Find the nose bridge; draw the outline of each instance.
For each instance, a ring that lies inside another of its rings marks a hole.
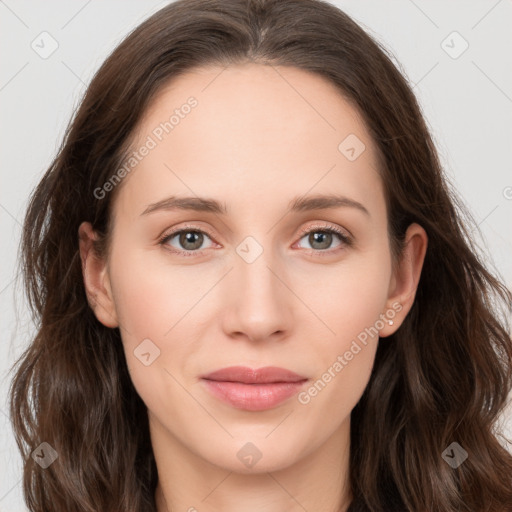
[[[246,303],[253,303],[259,307],[263,304],[271,306],[273,301],[278,299],[279,291],[277,290],[279,282],[271,270],[274,266],[279,266],[276,260],[275,255],[268,238],[264,241],[260,242],[253,236],[248,236],[237,246],[236,251],[238,256],[235,268],[235,272],[236,278],[240,280],[242,285],[242,297]]]
[[[271,335],[277,331],[286,331],[289,327],[288,323],[290,316],[289,292],[280,280],[286,281],[284,276],[276,277],[282,267],[271,247],[266,247],[254,237],[248,235],[236,248],[236,255],[231,279],[235,281],[233,288],[229,289],[227,293],[232,293],[234,287],[233,296],[227,300],[230,305],[225,328],[229,331],[243,333],[251,339],[264,338]]]

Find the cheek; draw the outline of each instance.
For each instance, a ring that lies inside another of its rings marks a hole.
[[[205,292],[205,281],[209,277],[193,271],[186,267],[181,268],[167,264],[164,258],[156,258],[151,255],[136,251],[131,253],[127,251],[122,259],[113,260],[112,268],[113,288],[117,313],[120,322],[129,340],[140,343],[141,338],[152,337],[161,340],[186,318],[189,311],[194,307]]]
[[[315,339],[314,347],[304,347],[315,354],[313,360],[319,361],[316,367],[316,378],[320,382],[304,396],[304,403],[317,396],[315,408],[321,409],[328,406],[329,400],[333,400],[336,396],[343,397],[347,404],[339,414],[346,414],[357,403],[369,380],[379,339],[379,332],[385,325],[386,304],[391,270],[390,257],[375,257],[376,252],[372,252],[363,257],[355,258],[346,264],[333,269],[315,286],[307,282],[303,283],[302,291],[311,309],[322,322],[309,322],[309,330],[316,326],[316,336],[310,331],[309,339]]]
[[[337,266],[306,278],[301,285],[301,291],[307,303],[328,328],[324,329],[325,334],[329,339],[329,330],[334,344],[342,348],[347,341],[355,337],[366,328],[372,327],[385,310],[391,273],[391,266],[390,259],[386,257],[376,257],[373,253],[369,253],[363,257],[357,255]],[[378,329],[383,329],[380,321]]]
[[[111,264],[112,285],[116,310],[118,316],[127,363],[133,383],[139,394],[146,402],[156,398],[169,384],[171,377],[166,371],[175,374],[174,367],[182,367],[181,361],[186,360],[194,349],[194,325],[189,321],[194,315],[193,308],[205,291],[200,285],[201,277],[189,272],[185,274],[178,269],[165,265],[148,264],[149,257],[137,251],[119,251],[112,253]]]

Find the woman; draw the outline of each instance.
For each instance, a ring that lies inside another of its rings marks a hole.
[[[180,0],[163,8],[133,31],[104,63],[89,86],[60,151],[31,198],[24,226],[23,264],[29,301],[40,322],[37,335],[18,363],[11,391],[11,411],[17,442],[25,458],[24,493],[31,511],[296,511],[507,511],[512,507],[512,455],[496,440],[494,426],[512,387],[512,343],[508,334],[511,294],[481,263],[442,172],[436,151],[411,89],[380,46],[338,8],[317,0],[221,1]]]

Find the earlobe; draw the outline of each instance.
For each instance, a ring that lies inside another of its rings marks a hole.
[[[111,328],[118,327],[118,322],[112,290],[106,261],[98,257],[93,247],[93,243],[98,237],[89,222],[83,222],[79,227],[78,233],[79,237],[79,242],[80,256],[82,264],[82,273],[86,292],[89,303],[99,321],[104,325]]]
[[[388,300],[386,304],[387,309],[387,313],[393,311],[392,326],[388,323],[380,333],[380,337],[386,337],[396,332],[404,320],[413,305],[422,270],[428,243],[428,237],[425,231],[420,225],[413,223],[408,227],[405,238],[404,248],[399,262],[391,277],[388,295]]]

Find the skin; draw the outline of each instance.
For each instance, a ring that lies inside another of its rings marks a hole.
[[[192,95],[199,103],[125,178],[114,204],[114,231],[108,259],[100,260],[91,249],[95,234],[87,221],[80,226],[80,249],[87,295],[99,321],[109,327],[120,327],[128,367],[135,387],[148,408],[151,438],[159,475],[156,497],[159,512],[174,511],[345,511],[352,497],[348,486],[350,414],[367,386],[378,342],[399,329],[414,300],[427,245],[426,232],[415,223],[408,228],[403,256],[394,269],[387,231],[387,213],[375,146],[357,111],[322,77],[294,68],[246,64],[226,68],[214,67],[197,69],[177,78],[154,99],[134,137],[133,148],[139,148],[154,129]],[[391,326],[387,322],[362,348],[306,405],[294,397],[271,409],[258,412],[236,409],[209,394],[199,376],[232,365],[285,367],[309,379],[306,390],[323,375],[365,329],[375,325],[380,316],[393,309],[400,306]],[[170,196],[202,196],[226,203],[227,215],[192,211],[162,210],[140,215],[150,205]],[[290,213],[288,206],[293,197],[315,194],[339,194],[363,204],[368,214],[350,206]],[[182,256],[192,244],[183,247],[178,236],[159,245],[160,235],[187,228],[206,230],[198,255]],[[349,246],[335,235],[323,245],[299,230],[310,227],[315,233],[333,225],[353,237]],[[365,152],[351,162],[337,148],[348,134],[355,134],[366,146]],[[160,355],[147,367],[133,354],[137,346],[148,337],[160,350]],[[247,236],[252,236],[264,251],[250,264],[235,251]],[[236,455],[248,441],[258,448],[262,458],[249,469]]]

